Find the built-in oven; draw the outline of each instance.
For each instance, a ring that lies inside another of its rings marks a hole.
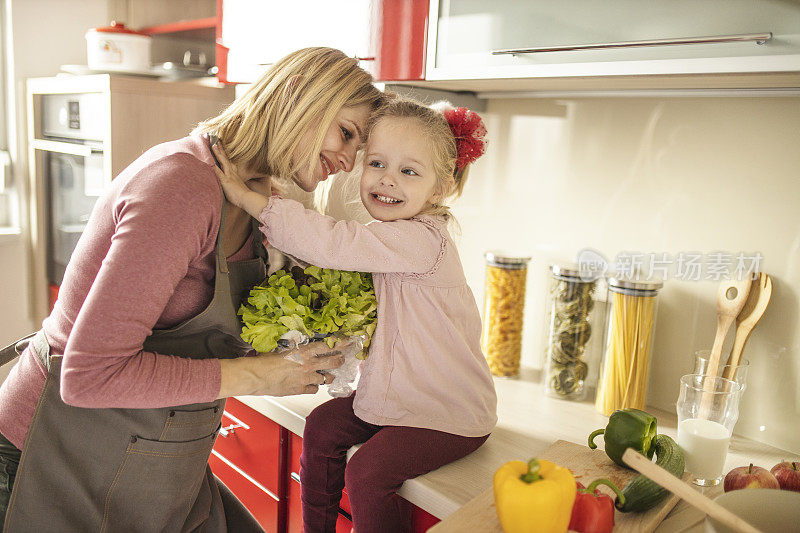
[[[29,178],[30,182],[31,287],[34,321],[39,322],[50,312],[57,296],[65,269],[98,198],[127,166],[151,147],[163,142],[184,137],[201,121],[219,114],[234,98],[233,86],[213,86],[192,81],[165,81],[139,76],[92,74],[27,79]]]
[[[41,136],[36,142],[36,146],[41,152],[43,158],[43,185],[45,197],[46,270],[51,307],[57,295],[69,260],[85,228],[94,205],[110,180],[106,178],[103,143],[104,133],[108,120],[107,106],[101,93],[43,95],[41,103]]]

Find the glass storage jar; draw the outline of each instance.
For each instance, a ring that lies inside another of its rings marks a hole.
[[[547,299],[547,324],[544,372],[545,391],[548,396],[581,401],[586,395],[586,381],[589,371],[587,361],[594,361],[589,347],[594,347],[596,343],[588,344],[596,324],[594,298],[598,280],[582,277],[577,265],[564,265],[552,264],[550,268],[551,274]]]
[[[492,374],[496,376],[515,376],[519,373],[527,268],[531,257],[514,257],[488,251],[485,255],[486,261],[486,278],[482,335],[482,348]]]
[[[630,408],[644,409],[645,405],[647,383],[655,326],[657,307],[657,295],[664,283],[660,280],[635,280],[619,277],[609,277],[608,281],[609,301],[605,348],[595,403],[596,410],[608,416],[617,409]]]

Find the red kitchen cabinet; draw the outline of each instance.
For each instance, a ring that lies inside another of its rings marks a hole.
[[[214,473],[236,496],[253,515],[262,527],[268,532],[276,531],[279,513],[279,503],[277,498],[258,483],[241,468],[224,460],[222,456],[212,452],[209,463]]]
[[[281,519],[280,462],[280,432],[282,428],[273,421],[234,398],[229,398],[227,402],[220,432],[213,449],[209,462],[213,472],[230,488],[268,532],[277,531]]]
[[[375,55],[375,69],[373,74],[378,81],[424,80],[429,9],[429,0],[382,0],[379,15],[379,28],[377,42],[377,51]]]
[[[222,421],[222,428],[214,446],[215,452],[242,468],[257,481],[277,496],[279,492],[280,460],[279,439],[280,426],[260,413],[231,397],[227,402]]]

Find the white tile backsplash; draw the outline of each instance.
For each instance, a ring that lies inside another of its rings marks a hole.
[[[464,195],[453,205],[462,233],[457,238],[466,273],[479,304],[483,301],[484,251],[503,249],[533,257],[528,279],[522,364],[540,367],[544,345],[547,266],[551,261],[573,261],[578,251],[590,246],[612,260],[621,251],[677,255],[681,252],[763,254],[762,270],[773,276],[774,290],[771,305],[749,339],[744,354],[753,364],[735,432],[800,454],[800,359],[798,355],[800,264],[800,97],[682,98],[491,99],[484,115],[490,138],[489,152],[474,165]],[[693,352],[712,345],[716,327],[715,300],[718,281],[688,281],[669,279],[660,294],[648,402],[660,408],[674,409],[680,376],[692,369]],[[733,329],[726,343],[726,352],[732,342]]]

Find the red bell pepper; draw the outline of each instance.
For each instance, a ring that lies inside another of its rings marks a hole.
[[[576,482],[577,492],[568,529],[583,533],[611,533],[614,525],[615,500],[595,488],[601,484],[611,488],[616,494],[620,501],[624,502],[624,495],[611,481],[603,478],[594,481],[586,488],[581,484]]]

